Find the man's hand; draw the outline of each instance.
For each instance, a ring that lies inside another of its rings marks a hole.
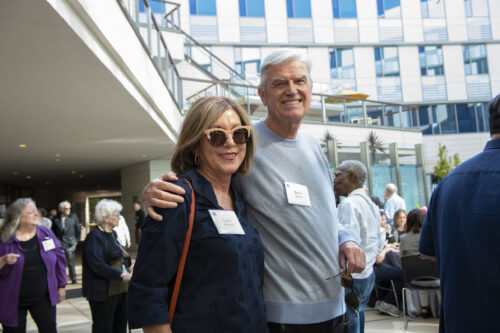
[[[62,302],[65,298],[66,294],[66,291],[64,287],[60,288],[58,288],[58,303]]]
[[[359,246],[358,244],[352,241],[348,241],[341,244],[339,254],[340,256],[339,260],[340,266],[343,271],[350,273],[358,273],[362,272],[365,268],[366,264],[366,259],[365,254]]]
[[[184,198],[181,196],[185,193],[184,189],[169,182],[174,182],[178,180],[174,173],[170,172],[161,176],[160,178],[156,178],[147,185],[143,192],[143,203],[148,215],[156,221],[162,221],[162,216],[156,213],[153,207],[166,208],[176,208],[178,203],[184,202]]]

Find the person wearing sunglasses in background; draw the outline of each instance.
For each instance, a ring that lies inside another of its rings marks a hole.
[[[352,333],[364,333],[364,310],[368,302],[375,283],[375,274],[373,270],[373,266],[377,256],[384,246],[384,241],[379,237],[381,221],[380,212],[378,207],[373,202],[363,189],[363,185],[367,177],[367,171],[365,166],[361,162],[354,160],[348,160],[341,163],[335,170],[334,187],[335,193],[346,198],[338,205],[338,210],[339,222],[356,235],[361,240],[361,247],[365,253],[366,257],[366,267],[361,273],[353,274],[353,286],[350,287],[358,299],[359,307],[357,314],[348,306],[346,318],[350,321],[349,326]],[[346,290],[346,294],[352,291]]]
[[[248,174],[253,161],[254,143],[249,119],[244,110],[235,101],[220,97],[203,97],[194,103],[185,118],[171,162],[172,169],[180,175],[177,184],[185,190],[185,201],[175,209],[156,209],[166,222],[159,224],[148,216],[144,223],[132,280],[130,285],[129,322],[132,328],[143,327],[144,332],[243,332],[267,332],[263,293],[264,256],[260,237],[248,221],[242,199],[234,188],[234,180]],[[190,217],[191,189],[186,180],[190,182],[194,191],[195,207],[194,224],[178,299],[171,327],[168,315],[173,287]]]
[[[258,144],[254,165],[249,176],[235,178],[236,191],[243,197],[250,222],[259,231],[264,248],[265,258],[264,296],[270,332],[307,332],[344,332],[345,295],[341,285],[340,272],[362,272],[365,266],[365,257],[355,236],[338,223],[329,165],[319,144],[315,139],[299,131],[302,121],[309,109],[312,96],[311,59],[301,51],[282,49],[270,53],[263,61],[261,67],[261,80],[258,91],[262,101],[268,110],[267,117],[254,125]],[[159,220],[163,219],[150,208],[155,205],[165,208],[174,207],[184,199],[180,196],[176,197],[171,194],[183,194],[183,189],[165,181],[176,181],[175,177],[170,174],[154,181],[147,186],[144,192],[144,204],[152,218]],[[340,277],[326,280],[333,275]]]

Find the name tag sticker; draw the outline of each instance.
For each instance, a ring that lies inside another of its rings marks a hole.
[[[309,197],[308,190],[307,186],[302,185],[288,182],[285,182],[285,186],[288,202],[289,204],[296,205],[311,206],[310,198]]]
[[[241,225],[234,211],[220,210],[209,210],[210,217],[211,217],[220,235],[221,234],[233,234],[244,235],[245,233],[241,226]]]
[[[55,249],[55,244],[53,239],[47,239],[43,241],[42,240],[42,244],[45,251],[47,252],[51,250]]]

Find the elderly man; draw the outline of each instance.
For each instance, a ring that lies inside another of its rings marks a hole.
[[[420,238],[420,254],[436,257],[439,265],[441,285],[441,299],[440,332],[498,332],[498,301],[500,297],[500,285],[499,281],[500,271],[500,186],[500,93],[488,105],[491,140],[487,142],[483,152],[462,163],[443,179],[433,193],[430,202]]]
[[[341,286],[339,273],[343,270],[350,273],[364,271],[365,257],[357,242],[357,238],[338,223],[333,192],[330,186],[331,182],[328,163],[320,146],[316,140],[299,132],[300,125],[310,106],[312,93],[312,84],[310,76],[311,62],[307,56],[291,50],[278,50],[268,55],[261,64],[261,80],[258,91],[263,103],[268,109],[267,117],[262,121],[257,122],[254,127],[258,143],[252,171],[248,176],[235,179],[238,191],[244,199],[249,220],[260,233],[265,255],[264,295],[270,332],[343,332],[345,307],[343,290]],[[149,215],[160,218],[150,206],[170,207],[183,200],[161,190],[178,193],[183,193],[171,184],[156,179],[145,189],[144,199]],[[163,179],[176,179],[165,175]],[[335,275],[334,279],[326,279]]]
[[[357,295],[359,302],[358,316],[352,319],[349,325],[352,333],[364,332],[364,308],[366,307],[375,283],[375,276],[373,268],[377,256],[384,246],[384,239],[379,237],[380,231],[381,219],[379,209],[372,201],[363,187],[365,181],[367,176],[367,169],[361,162],[354,160],[348,160],[341,163],[335,170],[334,190],[337,195],[347,197],[338,205],[338,212],[339,222],[360,239],[361,248],[365,252],[366,258],[366,267],[361,273],[353,274],[354,281],[353,290]],[[347,310],[347,318],[350,319],[356,314],[349,308]]]
[[[391,225],[393,225],[393,220],[395,212],[401,209],[406,211],[406,205],[403,199],[397,194],[398,190],[395,184],[390,183],[385,186],[385,195],[384,197],[386,201],[384,205],[384,212],[386,216],[387,222]]]
[[[64,201],[59,204],[59,210],[60,214],[54,219],[52,227],[54,233],[59,240],[65,253],[70,277],[72,284],[76,284],[77,282],[75,266],[75,254],[76,246],[80,238],[80,233],[81,231],[78,216],[71,212],[71,205],[68,201]]]

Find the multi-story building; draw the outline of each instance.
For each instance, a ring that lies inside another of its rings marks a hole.
[[[191,100],[203,94],[225,94],[240,100],[255,120],[266,115],[256,93],[261,59],[279,47],[294,47],[308,53],[313,59],[312,78],[314,82],[313,103],[301,129],[320,140],[335,137],[335,142],[325,143],[332,165],[349,158],[362,159],[371,169],[369,187],[372,193],[382,198],[383,184],[397,182],[408,205],[426,203],[430,189],[423,174],[429,174],[436,160],[438,143],[443,143],[463,160],[480,151],[489,137],[485,103],[500,90],[500,65],[493,61],[496,51],[500,51],[500,2],[492,0],[259,0],[181,0],[174,2],[162,0],[17,0],[0,2],[0,88],[1,113],[0,214],[6,203],[19,196],[33,195],[43,207],[53,205],[59,200],[68,198],[85,208],[90,197],[121,194],[127,220],[132,222],[131,201],[140,197],[143,187],[148,181],[169,169],[169,160],[184,114]],[[370,132],[384,150],[371,152],[366,142]],[[339,96],[344,93],[359,99]]]

